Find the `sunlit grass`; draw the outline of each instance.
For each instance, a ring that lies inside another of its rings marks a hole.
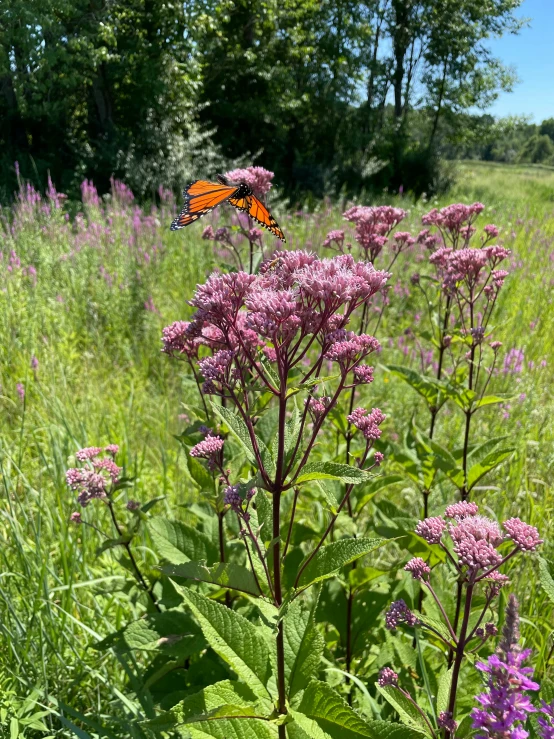
[[[82,714],[133,716],[124,701],[125,667],[90,646],[130,618],[128,600],[114,587],[121,572],[112,554],[96,555],[97,540],[87,529],[70,527],[68,520],[74,505],[63,474],[78,447],[119,442],[127,473],[137,479],[133,496],[144,500],[159,495],[167,496],[162,504],[173,516],[192,499],[193,490],[176,437],[183,426],[181,402],[195,391],[187,376],[160,352],[161,327],[192,314],[188,301],[195,287],[221,260],[210,242],[201,240],[201,224],[175,234],[169,232],[171,205],[137,216],[131,203],[112,204],[115,227],[108,233],[104,217],[90,209],[87,218],[98,227],[79,237],[67,226],[60,211],[36,214],[19,206],[20,225],[13,236],[5,234],[0,275],[0,407],[3,421],[0,430],[0,635],[0,685],[8,680],[23,697],[36,685],[44,702],[65,715],[68,722]],[[408,227],[417,233],[422,212],[455,201],[481,200],[488,206],[480,222],[493,222],[502,228],[503,243],[513,251],[512,273],[503,292],[495,337],[525,354],[522,372],[499,374],[496,388],[513,395],[506,407],[483,411],[478,423],[481,438],[511,434],[518,452],[478,494],[494,517],[517,515],[538,526],[545,538],[551,539],[554,502],[552,471],[554,465],[552,381],[554,377],[552,289],[554,277],[554,170],[462,162],[458,182],[450,196],[426,203],[398,202],[410,210]],[[409,275],[426,267],[408,253],[394,268],[394,276],[409,292],[396,294],[378,335],[383,345],[383,364],[402,357],[399,340],[405,329],[422,320],[419,299],[409,288]],[[534,561],[512,572],[513,588],[523,600],[527,639],[535,649],[540,670],[549,649],[552,609],[538,585]],[[385,434],[401,436],[413,417],[424,429],[428,423],[415,394],[380,370],[370,390],[371,403],[384,409],[389,418]],[[318,249],[328,228],[344,226],[339,209],[323,207],[316,213],[278,217],[292,247]],[[459,432],[461,419],[454,414],[442,418],[438,438],[449,444]],[[417,498],[407,487],[399,494],[402,504],[417,512]],[[148,559],[148,540],[141,553]],[[444,486],[445,501],[451,490]]]

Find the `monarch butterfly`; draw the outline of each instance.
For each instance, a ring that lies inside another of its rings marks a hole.
[[[252,218],[284,242],[286,242],[285,236],[275,220],[261,201],[254,195],[250,186],[245,183],[228,184],[224,177],[218,174],[218,183],[201,180],[194,181],[186,187],[183,193],[184,204],[179,216],[171,223],[171,230],[178,230],[194,222],[217,206],[226,201],[239,210],[247,213]]]

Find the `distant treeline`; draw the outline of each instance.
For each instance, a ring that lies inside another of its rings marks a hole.
[[[465,140],[459,146],[450,148],[450,154],[459,158],[468,158],[507,163],[530,163],[554,166],[554,118],[545,119],[540,123],[534,124],[524,117],[510,117],[499,119],[486,115],[467,120]]]
[[[514,14],[521,0],[208,0],[5,0],[0,9],[0,200],[10,197],[16,185],[14,162],[18,160],[22,175],[44,188],[49,171],[57,185],[72,195],[84,178],[93,179],[101,190],[107,190],[111,175],[127,181],[139,196],[150,197],[160,185],[178,190],[191,175],[212,175],[225,164],[255,162],[275,171],[277,183],[293,198],[342,191],[354,194],[363,188],[426,191],[441,189],[441,152],[460,145],[467,126],[466,110],[487,107],[500,89],[510,89],[514,78],[488,50],[487,38],[517,31],[521,25]]]

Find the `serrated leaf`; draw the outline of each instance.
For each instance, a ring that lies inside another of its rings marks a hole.
[[[289,701],[298,693],[306,688],[309,682],[317,676],[325,644],[323,637],[316,627],[313,615],[317,600],[311,610],[306,609],[298,600],[291,604],[286,613],[284,621],[285,676],[288,688]]]
[[[471,490],[484,475],[493,470],[514,453],[515,447],[496,450],[488,454],[479,462],[471,467],[468,471],[468,490]]]
[[[166,565],[161,568],[163,573],[171,577],[176,577],[214,584],[224,588],[235,590],[252,595],[257,596],[262,594],[251,571],[241,565],[232,562],[220,563],[210,567],[198,562],[192,561],[178,565]]]
[[[376,682],[376,688],[397,712],[401,718],[402,722],[428,736],[430,736],[430,732],[423,718],[415,706],[398,688],[391,686],[380,687]]]
[[[189,725],[188,727],[191,739],[204,739],[208,738],[221,739],[276,739],[278,735],[278,730],[276,726],[266,721],[254,718],[234,718],[222,720],[221,718],[217,720],[199,722],[193,726]]]
[[[205,560],[209,565],[219,560],[219,553],[214,543],[208,536],[196,529],[182,522],[169,520],[161,517],[154,517],[147,523],[156,550],[159,556],[167,560],[172,564],[181,564],[193,560]]]
[[[182,595],[198,621],[206,639],[214,651],[231,666],[238,676],[244,680],[257,694],[266,697],[269,693],[268,684],[272,676],[267,642],[259,629],[242,616],[223,605],[181,586],[175,583],[177,589]]]
[[[331,462],[316,462],[305,465],[303,468],[301,474],[295,481],[296,484],[301,484],[308,481],[325,479],[338,480],[347,484],[359,484],[371,480],[371,475],[365,471],[353,466]]]
[[[414,609],[414,613],[422,624],[429,627],[439,633],[443,638],[449,642],[451,642],[452,638],[450,634],[446,625],[442,621],[433,618]]]
[[[256,461],[248,428],[241,417],[228,408],[211,402],[211,406],[215,414],[224,422],[243,448],[246,453],[248,458],[251,463],[255,464]]]
[[[331,577],[344,566],[374,551],[386,543],[386,539],[353,538],[351,539],[343,539],[321,547],[302,572],[297,586],[303,588]]]
[[[94,645],[99,650],[114,648],[121,652],[137,650],[148,651],[158,651],[185,659],[204,648],[206,643],[199,627],[187,613],[177,610],[169,610],[162,613],[149,614],[144,617],[125,626]]]
[[[542,587],[549,599],[554,603],[554,579],[550,572],[549,562],[542,557],[538,557],[539,563],[539,576]]]
[[[260,535],[263,542],[267,542],[271,541],[273,534],[273,516],[271,503],[266,493],[262,488],[258,488],[254,501],[258,518],[258,524],[262,527]]]
[[[155,731],[170,731],[177,726],[188,723],[192,720],[198,720],[224,706],[231,706],[244,709],[248,708],[251,713],[268,713],[272,710],[269,701],[262,704],[249,687],[243,683],[229,680],[224,680],[209,686],[198,692],[188,696],[171,709],[154,718],[141,724],[146,727]]]
[[[200,488],[201,491],[213,493],[215,489],[213,477],[199,460],[187,453],[187,464],[190,475]]]
[[[326,734],[333,739],[359,739],[363,737],[373,737],[369,726],[346,702],[331,686],[326,683],[318,681],[311,681],[304,693],[298,711],[306,717],[314,721],[324,734],[312,733],[314,737],[325,737]],[[305,723],[305,730],[309,731],[309,724]]]
[[[421,739],[421,737],[426,735],[424,733],[416,729],[409,728],[405,726],[384,721],[370,721],[368,724],[372,733],[371,736],[375,739]]]
[[[436,702],[436,712],[438,716],[442,711],[443,712],[447,711],[452,683],[452,668],[448,669],[444,668],[439,678],[438,683]]]

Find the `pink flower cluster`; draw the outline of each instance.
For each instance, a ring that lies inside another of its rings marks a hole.
[[[374,262],[386,243],[391,232],[407,215],[405,210],[388,206],[371,207],[367,206],[354,206],[343,213],[343,217],[348,221],[355,224],[355,238],[369,261]],[[409,234],[401,233],[395,244],[396,250],[415,242]]]
[[[78,493],[77,500],[82,507],[86,507],[92,499],[103,499],[107,497],[110,486],[117,483],[122,469],[112,459],[119,450],[119,446],[110,444],[103,449],[99,447],[87,447],[76,452],[76,459],[86,465],[81,468],[69,468],[66,473],[66,481],[70,488]],[[99,456],[104,452],[108,452],[109,457]]]
[[[205,379],[212,382],[209,390],[214,391],[213,383],[227,383],[232,378],[241,377],[242,368],[253,365],[261,377],[264,368],[259,362],[259,350],[271,361],[283,361],[291,367],[306,356],[306,346],[318,346],[326,357],[339,363],[342,373],[352,372],[369,353],[380,349],[377,340],[367,335],[360,336],[344,328],[354,310],[371,299],[385,285],[389,275],[365,262],[357,262],[349,255],[340,255],[326,260],[308,252],[294,252],[277,252],[270,261],[263,264],[258,275],[251,275],[241,272],[226,274],[212,274],[204,285],[199,285],[191,303],[197,310],[190,324],[176,323],[164,331],[169,350],[179,349],[185,341],[197,340],[216,351],[213,357],[201,360],[200,368]],[[371,368],[363,367],[357,372],[356,382],[370,382],[372,375]],[[229,374],[231,362],[235,364],[235,374]]]
[[[177,321],[166,327],[162,331],[163,352],[171,356],[184,354],[191,358],[198,356],[199,341],[198,338],[192,337],[188,334],[189,322],[181,321]]]
[[[408,607],[404,600],[400,598],[400,600],[392,602],[385,616],[385,624],[387,629],[391,630],[395,630],[399,624],[405,624],[411,627],[415,626],[418,622],[417,618]]]
[[[369,412],[363,408],[356,408],[347,418],[348,422],[363,433],[364,437],[369,441],[373,441],[380,438],[381,434],[380,426],[387,417],[378,409],[373,409]]]
[[[444,236],[450,240],[456,243],[464,227],[471,226],[478,215],[483,211],[485,206],[481,203],[477,202],[470,205],[466,205],[461,203],[453,204],[439,210],[433,209],[422,217],[422,224],[429,226],[435,226],[440,229]],[[466,231],[464,235],[465,239],[469,240],[472,231]]]
[[[221,465],[222,457],[222,452],[224,444],[224,440],[219,437],[208,434],[205,439],[194,446],[190,451],[190,457],[203,458],[207,460],[208,466],[211,469]]]
[[[274,173],[262,167],[251,166],[246,168],[232,170],[225,173],[225,178],[231,183],[244,183],[250,186],[254,194],[259,197],[264,195],[271,189]]]
[[[454,522],[448,524],[441,516],[428,518],[418,523],[415,532],[429,543],[444,546],[442,542],[443,533],[447,529],[453,544],[453,548],[460,566],[467,567],[469,572],[475,575],[481,570],[486,570],[486,577],[501,586],[505,581],[505,576],[499,574],[495,569],[507,559],[499,553],[498,548],[506,538],[496,522],[478,514],[478,504],[467,502],[461,502],[447,507],[444,514]],[[502,525],[516,547],[508,556],[518,551],[534,551],[542,541],[536,528],[516,518],[511,518]]]
[[[332,230],[327,233],[322,245],[324,247],[331,247],[335,244],[341,252],[343,247],[345,236],[344,230]]]

